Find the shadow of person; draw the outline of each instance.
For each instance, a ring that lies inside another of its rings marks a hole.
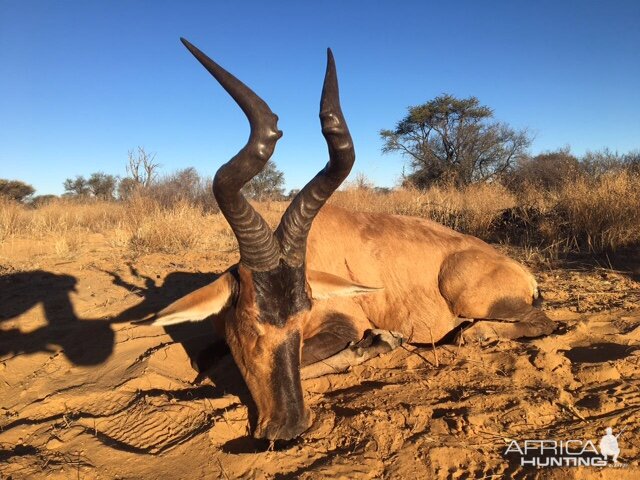
[[[207,378],[215,385],[213,396],[220,397],[229,394],[237,396],[248,409],[250,428],[254,428],[257,421],[257,409],[242,377],[231,355],[230,350],[220,332],[216,332],[213,321],[209,319],[204,321],[184,323],[162,327],[172,340],[182,345],[191,362],[192,367],[198,374],[194,383],[198,383]],[[160,286],[150,277],[142,274],[132,265],[128,263],[129,273],[143,282],[144,288],[123,279],[118,273],[103,270],[103,272],[111,276],[113,284],[135,292],[143,298],[141,302],[123,311],[111,320],[115,322],[127,322],[144,319],[158,312],[180,298],[216,280],[221,275],[212,273],[174,272],[167,275]],[[148,328],[141,324],[138,329]]]
[[[158,312],[176,300],[216,280],[220,275],[209,273],[173,272],[167,275],[159,287],[151,277],[141,274],[132,264],[127,264],[131,275],[142,280],[145,287],[140,287],[126,280],[117,273],[105,270],[102,271],[112,277],[112,284],[134,292],[143,298],[141,302],[123,311],[110,320],[115,323],[129,322],[146,318]],[[201,364],[205,359],[199,359],[201,352],[222,339],[216,332],[212,321],[202,321],[200,322],[188,322],[164,327],[165,331],[174,341],[182,344],[194,367],[201,371],[207,367]],[[145,329],[144,325],[138,328]]]
[[[100,270],[111,277],[113,284],[135,293],[144,299],[143,301],[119,313],[113,320],[119,322],[127,322],[142,319],[156,313],[178,299],[216,280],[220,275],[215,273],[173,272],[167,275],[160,286],[151,277],[141,274],[131,263],[127,263],[130,275],[143,281],[143,287],[127,281],[118,273],[106,270]]]
[[[48,324],[27,333],[23,333],[24,328],[0,329],[0,356],[39,352],[56,352],[59,346],[71,362],[77,365],[95,365],[103,362],[112,354],[114,343],[114,333],[110,325],[113,321],[102,319],[81,319],[76,316],[69,294],[76,291],[77,278],[69,275],[58,274],[42,270],[34,270],[0,275],[0,324],[17,317],[38,305],[42,305],[46,319]]]

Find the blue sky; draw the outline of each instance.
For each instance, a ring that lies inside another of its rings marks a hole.
[[[640,147],[640,1],[375,2],[335,1],[232,2],[194,1],[0,1],[0,177],[24,180],[36,187],[38,194],[61,193],[64,178],[99,171],[124,175],[128,150],[140,146],[156,154],[164,173],[190,166],[209,176],[245,143],[249,128],[240,110],[179,42],[182,35],[253,88],[279,116],[284,135],[273,158],[285,174],[288,189],[302,187],[328,160],[317,116],[327,46],[332,47],[337,61],[343,109],[356,144],[357,161],[353,172],[363,172],[380,185],[394,185],[402,172],[403,160],[400,156],[381,155],[380,128],[392,128],[410,105],[420,104],[444,92],[460,96],[474,95],[494,109],[496,118],[535,134],[532,153],[569,145],[576,154],[605,147],[624,152]]]

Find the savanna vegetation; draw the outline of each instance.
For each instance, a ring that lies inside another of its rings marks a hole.
[[[474,98],[459,99],[449,95],[442,95],[422,105],[411,107],[393,130],[380,130],[384,153],[399,152],[409,160],[409,170],[396,188],[378,188],[362,174],[335,194],[330,202],[352,210],[417,216],[432,219],[460,231],[491,241],[526,247],[551,256],[571,252],[605,253],[639,245],[640,239],[640,151],[621,154],[606,149],[576,157],[568,147],[535,155],[527,153],[532,139],[526,130],[516,130],[493,119],[493,111]],[[134,254],[157,252],[175,253],[194,248],[233,249],[235,240],[218,210],[210,190],[211,178],[201,176],[193,167],[162,175],[154,154],[139,148],[128,153],[127,176],[121,178],[101,172],[67,179],[64,183],[65,193],[61,198],[49,195],[34,197],[34,188],[19,180],[0,180],[0,241],[23,237],[50,238],[57,252],[65,255],[80,248],[86,233],[103,234],[112,246],[125,248]],[[283,174],[271,160],[262,173],[244,187],[244,191],[271,224],[275,224],[287,205]]]
[[[600,253],[638,245],[640,240],[640,175],[632,170],[622,168],[595,176],[583,173],[568,177],[549,189],[527,180],[514,189],[497,182],[482,182],[460,187],[450,185],[436,186],[423,190],[410,186],[384,191],[368,186],[349,185],[334,195],[331,203],[353,210],[418,216],[432,219],[456,229],[490,241],[503,242],[546,251],[553,255],[576,251]],[[169,177],[167,183],[149,192],[141,191],[122,201],[91,200],[71,197],[51,200],[35,207],[4,198],[0,200],[0,240],[21,237],[50,238],[63,246],[58,249],[64,252],[78,247],[85,233],[103,233],[111,244],[128,248],[134,253],[160,251],[177,253],[185,249],[202,247],[233,248],[234,238],[203,183],[195,182],[186,190],[174,182],[187,175],[182,172]],[[276,224],[287,204],[286,200],[264,200],[255,204],[271,224]]]

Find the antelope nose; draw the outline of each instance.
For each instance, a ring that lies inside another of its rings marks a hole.
[[[291,417],[283,419],[285,421],[272,421],[259,424],[254,433],[254,437],[257,438],[272,440],[290,440],[296,438],[308,429],[313,424],[313,416],[309,408],[305,407],[301,416]]]

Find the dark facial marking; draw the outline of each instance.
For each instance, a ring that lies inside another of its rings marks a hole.
[[[296,436],[301,428],[306,428],[306,422],[302,389],[300,377],[300,348],[301,336],[299,332],[294,331],[287,337],[285,341],[276,348],[274,354],[274,361],[271,382],[275,405],[280,417],[275,423],[282,426],[282,434],[286,435],[291,431],[297,431]]]
[[[305,266],[297,267],[291,267],[282,260],[277,268],[266,272],[253,272],[252,276],[257,304],[260,312],[260,321],[283,328],[289,318],[300,312],[311,308],[311,301],[308,296],[305,288],[306,284]]]
[[[322,326],[322,330],[315,335],[309,338],[304,340],[302,354],[302,365],[305,366],[325,359],[343,350],[348,346],[350,342],[356,342],[361,339],[358,336],[358,332],[350,319],[345,315],[338,312],[332,312],[323,319]]]

